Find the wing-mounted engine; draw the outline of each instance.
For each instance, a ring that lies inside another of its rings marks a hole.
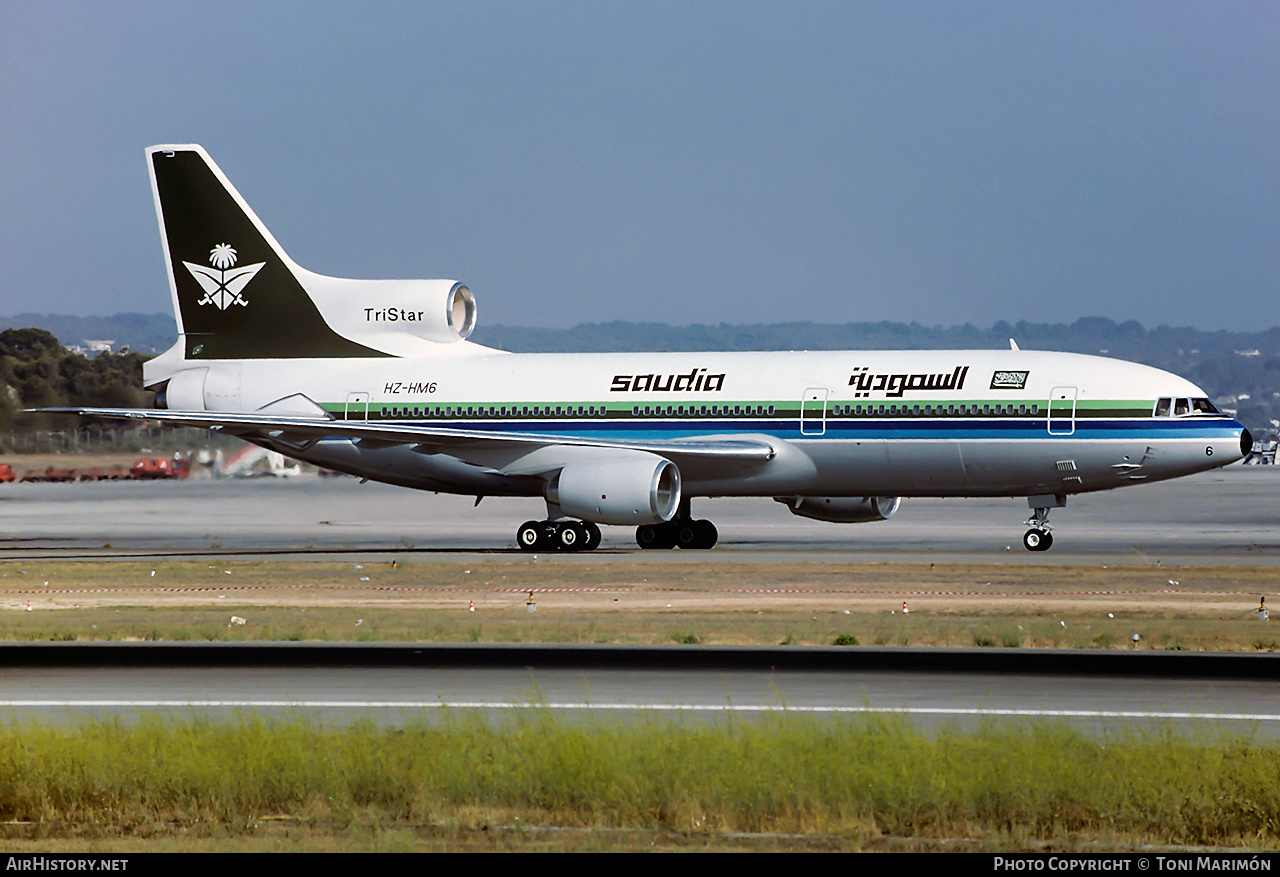
[[[775,497],[775,501],[785,504],[794,515],[833,523],[860,523],[886,520],[893,516],[899,507],[900,501],[898,497],[796,497]]]
[[[660,523],[671,519],[680,506],[681,486],[679,470],[672,462],[652,454],[635,453],[602,459],[574,462],[564,466],[546,486],[546,499],[568,515],[601,524],[636,525]]]

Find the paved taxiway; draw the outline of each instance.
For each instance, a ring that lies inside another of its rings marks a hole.
[[[1176,727],[1186,733],[1280,737],[1280,688],[1273,683],[1275,661],[1269,656],[1128,653],[950,650],[621,647],[321,645],[86,645],[33,644],[0,646],[0,717],[62,722],[84,717],[133,719],[141,715],[230,717],[248,711],[275,716],[302,716],[326,722],[365,718],[385,725],[437,719],[445,708],[495,714],[534,708],[570,717],[589,715],[598,720],[631,719],[643,715],[695,721],[746,720],[781,712],[830,718],[878,711],[904,716],[927,728],[943,722],[964,726],[981,721],[1055,720],[1093,731],[1139,726]]]
[[[427,560],[475,555],[519,557],[513,534],[520,522],[543,515],[539,500],[488,498],[475,508],[473,498],[431,494],[345,478],[296,477],[292,478],[0,485],[0,558],[101,557],[165,554],[333,554]],[[601,551],[575,557],[704,561],[709,556],[745,561],[899,561],[924,559],[963,562],[1011,561],[1020,563],[1111,562],[1158,559],[1166,563],[1280,565],[1280,467],[1237,466],[1184,479],[1068,498],[1068,507],[1051,512],[1055,543],[1050,551],[1032,555],[1020,546],[1028,509],[1023,499],[906,499],[893,520],[871,524],[829,524],[795,517],[770,499],[695,500],[694,513],[717,523],[722,539],[714,552],[639,551],[631,528],[605,527]]]
[[[1095,725],[1166,722],[1194,729],[1275,735],[1280,727],[1279,670],[1262,679],[1144,677],[1045,673],[947,672],[947,656],[935,653],[932,668],[843,671],[628,669],[493,667],[372,668],[307,665],[174,668],[29,667],[6,670],[0,693],[0,715],[55,718],[79,715],[256,711],[315,714],[326,719],[359,715],[390,722],[437,712],[441,703],[490,711],[540,703],[566,713],[634,714],[642,709],[683,716],[762,714],[786,706],[821,715],[843,715],[869,709],[899,711],[921,721],[1055,718]],[[0,560],[188,555],[386,558],[425,563],[480,556],[490,560],[526,558],[513,544],[515,526],[543,511],[535,500],[487,499],[476,509],[471,499],[422,493],[342,478],[299,477],[288,479],[23,485],[0,485]],[[715,520],[723,538],[714,552],[640,551],[627,528],[606,527],[601,551],[556,557],[557,562],[663,559],[699,564],[719,560],[796,563],[936,560],[1025,564],[1149,562],[1270,566],[1280,564],[1280,468],[1238,466],[1194,478],[1072,498],[1067,508],[1053,511],[1056,545],[1044,554],[1028,554],[1019,544],[1027,509],[1023,500],[906,500],[896,518],[879,524],[835,525],[796,518],[770,499],[695,502],[695,513]]]

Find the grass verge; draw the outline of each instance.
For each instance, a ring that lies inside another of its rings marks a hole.
[[[549,829],[575,832],[568,848],[647,848],[660,836],[711,847],[742,846],[744,837],[764,838],[781,848],[877,849],[893,837],[923,848],[959,838],[970,849],[1087,848],[1129,849],[1144,844],[1223,846],[1268,849],[1280,847],[1280,745],[1240,739],[1204,743],[1166,731],[1101,738],[1057,724],[922,732],[896,717],[864,716],[840,722],[791,715],[700,727],[653,721],[625,725],[563,721],[536,709],[499,722],[462,712],[388,731],[369,724],[329,727],[302,720],[93,722],[69,729],[27,725],[0,727],[0,813],[10,840],[91,842],[107,838],[220,838],[243,849],[284,825],[309,838],[366,838],[358,847],[465,848],[476,832],[503,831],[513,848],[545,841]]]

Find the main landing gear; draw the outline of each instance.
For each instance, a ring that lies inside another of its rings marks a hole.
[[[671,521],[657,524],[642,525],[636,529],[636,543],[643,549],[668,549],[674,547],[689,549],[711,549],[718,541],[718,531],[714,524],[708,520],[696,520],[692,518],[689,502],[685,500],[681,504],[676,515]]]
[[[522,551],[567,551],[574,552],[595,550],[601,542],[601,530],[594,522],[567,519],[524,522],[516,532],[516,542]],[[639,526],[636,531],[636,544],[645,549],[666,549],[677,547],[688,549],[711,549],[718,541],[718,530],[711,521],[692,519],[688,501],[683,501],[674,519],[667,522]],[[549,512],[556,515],[558,507]]]
[[[599,546],[602,535],[599,527],[592,522],[572,520],[548,521],[530,521],[521,525],[517,531],[516,540],[522,551],[541,551],[556,550],[577,552],[593,550]]]

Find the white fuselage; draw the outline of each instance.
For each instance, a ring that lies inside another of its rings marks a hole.
[[[1241,459],[1242,426],[1218,412],[1194,413],[1184,402],[1206,395],[1187,380],[1150,367],[1093,356],[1018,350],[705,353],[512,354],[463,342],[441,346],[438,354],[405,358],[205,361],[175,364],[188,374],[170,408],[253,413],[287,397],[303,396],[339,420],[536,436],[547,440],[535,447],[480,440],[442,455],[427,447],[333,438],[301,447],[277,446],[295,457],[376,480],[461,494],[540,494],[539,472],[603,452],[572,443],[585,438],[595,445],[650,441],[674,442],[745,438],[766,442],[776,451],[769,460],[726,462],[702,458],[679,461],[685,496],[1062,496],[1181,476]]]

